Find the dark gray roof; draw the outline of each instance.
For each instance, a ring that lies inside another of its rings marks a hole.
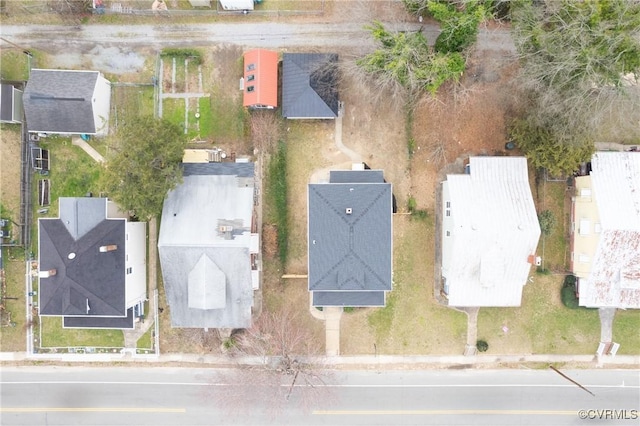
[[[13,121],[13,95],[14,89],[12,85],[6,84],[2,84],[0,91],[0,120],[5,121]]]
[[[356,293],[345,296],[349,303],[335,303],[344,306],[379,306],[380,299],[384,304],[384,295],[372,295],[372,293],[390,291],[392,286],[392,194],[391,185],[387,183],[330,183],[326,184],[310,184],[308,189],[309,233],[308,239],[309,255],[309,290],[316,292]],[[365,171],[352,175],[362,180],[365,172],[379,177],[378,171]],[[336,296],[318,296],[324,300],[336,300]]]
[[[63,317],[63,328],[92,328],[115,329],[134,329],[134,323],[133,308],[128,308],[126,317],[93,317],[89,316],[71,317]]]
[[[360,307],[385,306],[385,292],[383,291],[360,292],[338,291],[327,292],[317,291],[313,291],[313,306],[331,306],[354,307]]]
[[[384,178],[382,170],[366,170],[362,171],[358,170],[338,170],[334,171],[330,171],[330,183],[384,183]]]
[[[56,274],[39,280],[40,313],[44,315],[65,316],[101,316],[122,317],[126,316],[125,295],[125,245],[126,223],[124,219],[106,219],[106,198],[60,198],[60,219],[39,219],[39,271],[56,270]],[[99,248],[108,245],[117,245],[117,250],[100,253]],[[70,259],[69,253],[74,253],[75,257]],[[87,314],[87,300],[90,308]]]
[[[282,115],[287,118],[336,118],[338,113],[337,63],[338,54],[298,53],[284,53],[283,59],[282,106]]]
[[[92,134],[96,133],[92,100],[99,73],[98,71],[86,71],[48,70],[32,69],[24,94],[23,99],[28,131],[33,132],[70,133],[85,133]]]
[[[202,175],[228,175],[242,177],[254,177],[254,163],[246,163],[224,162],[217,163],[213,162],[211,163],[183,163],[183,176]]]

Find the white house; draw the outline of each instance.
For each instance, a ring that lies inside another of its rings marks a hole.
[[[591,159],[592,170],[589,176],[576,177],[575,185],[576,191],[572,200],[571,231],[571,270],[578,278],[579,305],[589,307],[640,308],[640,152],[596,152]]]
[[[532,264],[535,260],[535,254],[541,232],[529,184],[526,157],[471,157],[469,174],[448,175],[442,183],[442,234],[441,239],[443,288],[450,306],[467,307],[486,307],[517,306],[521,304],[522,290],[527,281]]]

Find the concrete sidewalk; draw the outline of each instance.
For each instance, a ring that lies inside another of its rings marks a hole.
[[[640,355],[622,355],[602,357],[598,363],[595,355],[560,355],[548,354],[526,355],[488,355],[466,356],[462,355],[446,356],[413,355],[409,356],[395,355],[385,355],[339,356],[310,358],[306,360],[330,367],[375,368],[379,367],[392,368],[423,368],[427,369],[431,366],[449,366],[463,368],[472,368],[476,366],[512,367],[529,363],[551,364],[556,363],[565,363],[582,364],[599,367],[608,366],[640,367]],[[35,354],[27,356],[26,352],[0,352],[0,362],[34,362],[90,363],[127,362],[157,364],[198,364],[222,367],[244,365],[262,365],[268,362],[268,358],[256,357],[230,357],[219,355],[179,354],[146,355],[106,354]]]

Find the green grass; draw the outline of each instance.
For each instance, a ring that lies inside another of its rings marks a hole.
[[[85,196],[89,191],[98,196],[100,191],[99,180],[103,167],[94,160],[80,148],[72,145],[69,138],[46,138],[40,145],[50,150],[50,174],[46,176],[36,175],[36,179],[40,177],[50,179],[51,185],[51,202],[50,213],[53,211],[57,217],[57,198],[62,197],[76,197]],[[34,180],[34,187],[37,192],[37,185]]]
[[[11,297],[17,297],[18,300],[6,299],[2,301],[6,309],[2,315],[2,328],[0,328],[0,350],[5,352],[24,351],[26,346],[25,321],[25,262],[24,251],[20,248],[3,248],[3,258],[5,270],[6,284],[6,293],[2,296]],[[10,321],[15,323],[15,327],[5,327],[9,321],[8,313],[10,313]]]
[[[562,305],[560,297],[563,276],[535,274],[533,283],[529,282],[524,288],[521,307],[507,308],[481,308],[478,319],[478,338],[486,340],[489,344],[489,353],[522,354],[552,353],[557,354],[584,354],[595,353],[600,337],[600,323],[597,309],[570,309]],[[507,333],[502,330],[503,326],[508,328]]]
[[[442,354],[463,353],[466,336],[466,315],[462,313],[438,304],[433,295],[433,226],[427,221],[414,221],[405,216],[395,216],[394,221],[394,263],[393,290],[388,294],[386,307],[373,309],[368,316],[368,324],[372,330],[379,353],[398,354]]]
[[[565,212],[564,206],[564,202],[566,186],[566,182],[544,182],[544,186],[540,188],[540,194],[543,198],[544,205],[540,210],[549,210],[555,218],[555,225],[553,230],[549,236],[542,235],[540,239],[544,241],[543,268],[559,273],[567,270],[567,264],[568,236],[566,232],[569,212]]]
[[[45,348],[60,347],[103,347],[118,348],[124,346],[124,335],[121,330],[89,329],[64,329],[62,326],[62,318],[58,317],[40,317],[41,342],[39,342],[39,347]]]
[[[274,207],[266,219],[276,224],[278,235],[278,254],[281,264],[285,265],[287,260],[288,252],[288,221],[287,166],[287,151],[285,143],[281,141],[278,145],[277,151],[270,159],[268,167],[268,172],[266,196],[270,200],[266,201]]]
[[[211,107],[211,98],[199,98],[200,120],[200,138],[206,138],[212,135],[214,130],[213,123],[213,117]]]
[[[215,88],[211,94],[211,119],[212,135],[223,142],[241,140],[245,138],[245,130],[247,119],[247,113],[242,105],[241,97],[237,100],[230,99],[221,95],[219,90]]]
[[[152,349],[153,345],[152,343],[152,339],[153,327],[151,327],[145,334],[138,339],[136,346],[139,349]]]
[[[625,355],[636,355],[640,354],[640,311],[636,310],[619,311],[616,314],[613,326],[613,341],[621,344],[618,354]]]
[[[150,86],[134,87],[124,86],[113,87],[113,97],[112,116],[110,119],[112,129],[116,130],[119,123],[128,119],[139,116],[150,116],[154,115],[154,88]]]
[[[3,80],[27,80],[29,75],[28,62],[28,56],[16,48],[14,49],[3,51],[0,55],[0,74]]]

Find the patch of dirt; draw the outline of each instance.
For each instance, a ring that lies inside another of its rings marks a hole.
[[[271,224],[264,224],[262,232],[262,252],[266,259],[274,259],[278,252],[277,233],[277,229],[275,225]]]
[[[21,150],[20,125],[3,125],[0,134],[0,201],[10,216],[15,222],[19,222],[20,208],[20,190],[21,168]]]
[[[509,82],[516,69],[508,58],[501,56],[499,52],[488,52],[484,51],[475,53],[471,60],[470,68],[463,80],[461,86],[454,90],[450,87],[435,99],[427,99],[418,106],[414,115],[413,133],[415,141],[415,150],[411,164],[411,193],[416,198],[419,208],[434,209],[435,191],[438,182],[438,171],[447,163],[453,162],[456,158],[477,155],[506,155],[504,148],[507,138],[506,128],[507,118],[515,101],[509,89]]]

